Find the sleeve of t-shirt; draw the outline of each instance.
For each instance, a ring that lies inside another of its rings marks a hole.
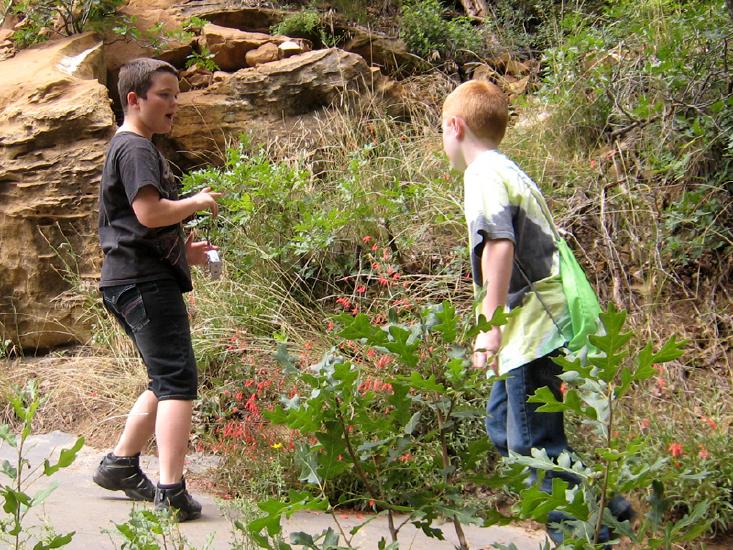
[[[495,173],[486,175],[478,174],[467,174],[465,182],[465,202],[471,250],[480,257],[485,240],[509,239],[516,244],[512,210],[506,183],[500,175]]]
[[[152,144],[135,142],[129,144],[121,150],[119,158],[119,174],[130,204],[132,203],[140,189],[148,185],[155,187],[161,195],[165,196],[162,188],[161,179],[159,157]]]

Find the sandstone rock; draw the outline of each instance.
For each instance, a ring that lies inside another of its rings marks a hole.
[[[86,284],[95,286],[101,258],[97,242],[97,194],[102,162],[108,140],[115,127],[107,90],[100,82],[105,78],[98,36],[88,33],[21,51],[12,58],[0,63],[0,178],[0,338],[11,340],[28,352],[86,339],[89,327],[84,324],[83,296],[77,288]]]
[[[13,43],[10,38],[13,33],[13,29],[0,29],[0,62],[11,57],[15,54],[15,47]]]
[[[396,74],[408,72],[419,67],[426,62],[409,53],[405,43],[401,40],[394,38],[359,27],[350,27],[348,33],[354,37],[343,46],[344,50],[361,55],[370,64],[378,66],[388,74]]]
[[[312,50],[312,47],[308,41],[303,39],[290,39],[279,44],[279,48],[281,52],[281,57],[285,58]]]
[[[180,91],[183,92],[206,87],[209,86],[212,81],[213,76],[211,72],[201,69],[195,65],[179,73],[180,85]]]
[[[246,67],[245,57],[248,52],[256,49],[271,41],[272,37],[268,34],[247,32],[232,28],[224,27],[212,24],[206,24],[203,29],[204,44],[214,56],[214,61],[223,71],[234,71]]]
[[[171,8],[181,21],[194,16],[205,19],[218,26],[263,33],[269,33],[269,29],[290,13],[288,11],[262,7],[252,7],[248,6],[242,7],[240,2],[234,2],[230,0],[208,0],[200,2],[196,1],[183,2]]]
[[[246,62],[248,66],[255,67],[259,65],[276,61],[282,58],[282,53],[279,47],[275,44],[271,42],[268,42],[256,49],[246,53]]]
[[[385,86],[379,73],[374,74],[360,56],[337,49],[326,49],[313,51],[285,59],[238,71],[214,82],[208,89],[182,93],[179,97],[179,107],[168,150],[184,152],[177,162],[181,165],[193,166],[206,161],[219,163],[228,144],[244,132],[269,139],[290,134],[299,122],[307,121],[323,108],[343,99],[345,93],[351,92],[354,100],[376,88],[391,94],[396,92],[396,88]]]

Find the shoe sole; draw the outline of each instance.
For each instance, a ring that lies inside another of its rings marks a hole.
[[[175,507],[171,508],[164,506],[156,506],[156,512],[166,512],[172,509],[172,516],[179,522],[185,522],[197,519],[201,517],[203,512],[199,511],[188,513],[184,516],[181,515],[181,511]]]
[[[136,489],[132,488],[121,488],[118,486],[113,485],[112,481],[101,475],[97,472],[94,473],[93,480],[97,485],[107,490],[114,491],[123,491],[127,497],[131,499],[131,500],[153,502],[155,497],[147,497]]]

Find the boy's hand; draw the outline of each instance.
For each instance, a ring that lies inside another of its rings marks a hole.
[[[204,210],[210,210],[212,213],[212,217],[217,217],[219,209],[216,199],[222,196],[222,193],[218,192],[212,192],[210,187],[206,187],[201,191],[192,196],[191,199],[197,205],[197,211]]]
[[[494,373],[498,375],[498,357],[497,353],[501,344],[501,331],[499,327],[494,327],[490,332],[481,332],[476,338],[473,348],[473,364],[474,368],[482,368],[491,367]]]
[[[190,233],[186,241],[186,254],[189,265],[207,265],[208,261],[208,257],[206,253],[211,250],[218,250],[219,247],[211,245],[207,240],[193,242],[193,234]]]

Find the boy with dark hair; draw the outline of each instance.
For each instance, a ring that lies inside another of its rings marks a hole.
[[[177,107],[179,84],[176,68],[165,62],[147,58],[132,60],[120,69],[118,88],[125,120],[110,142],[103,170],[100,192],[99,233],[104,257],[100,285],[105,307],[121,324],[143,358],[149,377],[148,389],[140,395],[129,414],[124,429],[114,450],[103,458],[93,477],[97,484],[109,490],[122,490],[130,499],[154,501],[157,509],[171,509],[181,522],[201,516],[201,506],[186,489],[183,471],[191,427],[193,402],[197,397],[197,371],[191,343],[190,327],[183,293],[192,290],[189,265],[206,265],[208,251],[215,249],[206,241],[194,242],[184,238],[181,222],[198,211],[208,210],[217,215],[216,193],[207,188],[191,197],[179,199],[177,183],[166,161],[151,141],[153,135],[170,132]],[[156,438],[160,466],[159,481],[156,488],[140,468],[139,455],[152,435]]]
[[[489,320],[497,308],[519,309],[503,327],[496,327],[477,336],[474,345],[473,363],[476,368],[490,367],[497,374],[507,375],[505,379],[494,382],[487,405],[486,427],[488,435],[501,455],[508,456],[509,450],[529,457],[533,448],[544,449],[553,460],[569,448],[565,433],[562,413],[537,413],[538,404],[526,401],[538,389],[546,385],[558,400],[562,401],[560,374],[563,370],[551,360],[567,342],[566,334],[572,334],[571,323],[559,271],[559,258],[547,206],[536,184],[514,163],[498,150],[508,122],[508,106],[504,95],[496,85],[482,81],[470,81],[460,85],[445,98],[442,114],[443,146],[452,167],[464,172],[464,208],[469,233],[471,265],[476,294],[485,289],[480,311]],[[551,493],[552,479],[560,474],[549,471],[542,483],[542,489]],[[558,512],[550,512],[550,524],[570,519]],[[555,542],[562,541],[562,533],[549,525],[548,532]],[[617,507],[629,504],[622,499],[614,502]],[[573,485],[578,480],[562,476]]]

